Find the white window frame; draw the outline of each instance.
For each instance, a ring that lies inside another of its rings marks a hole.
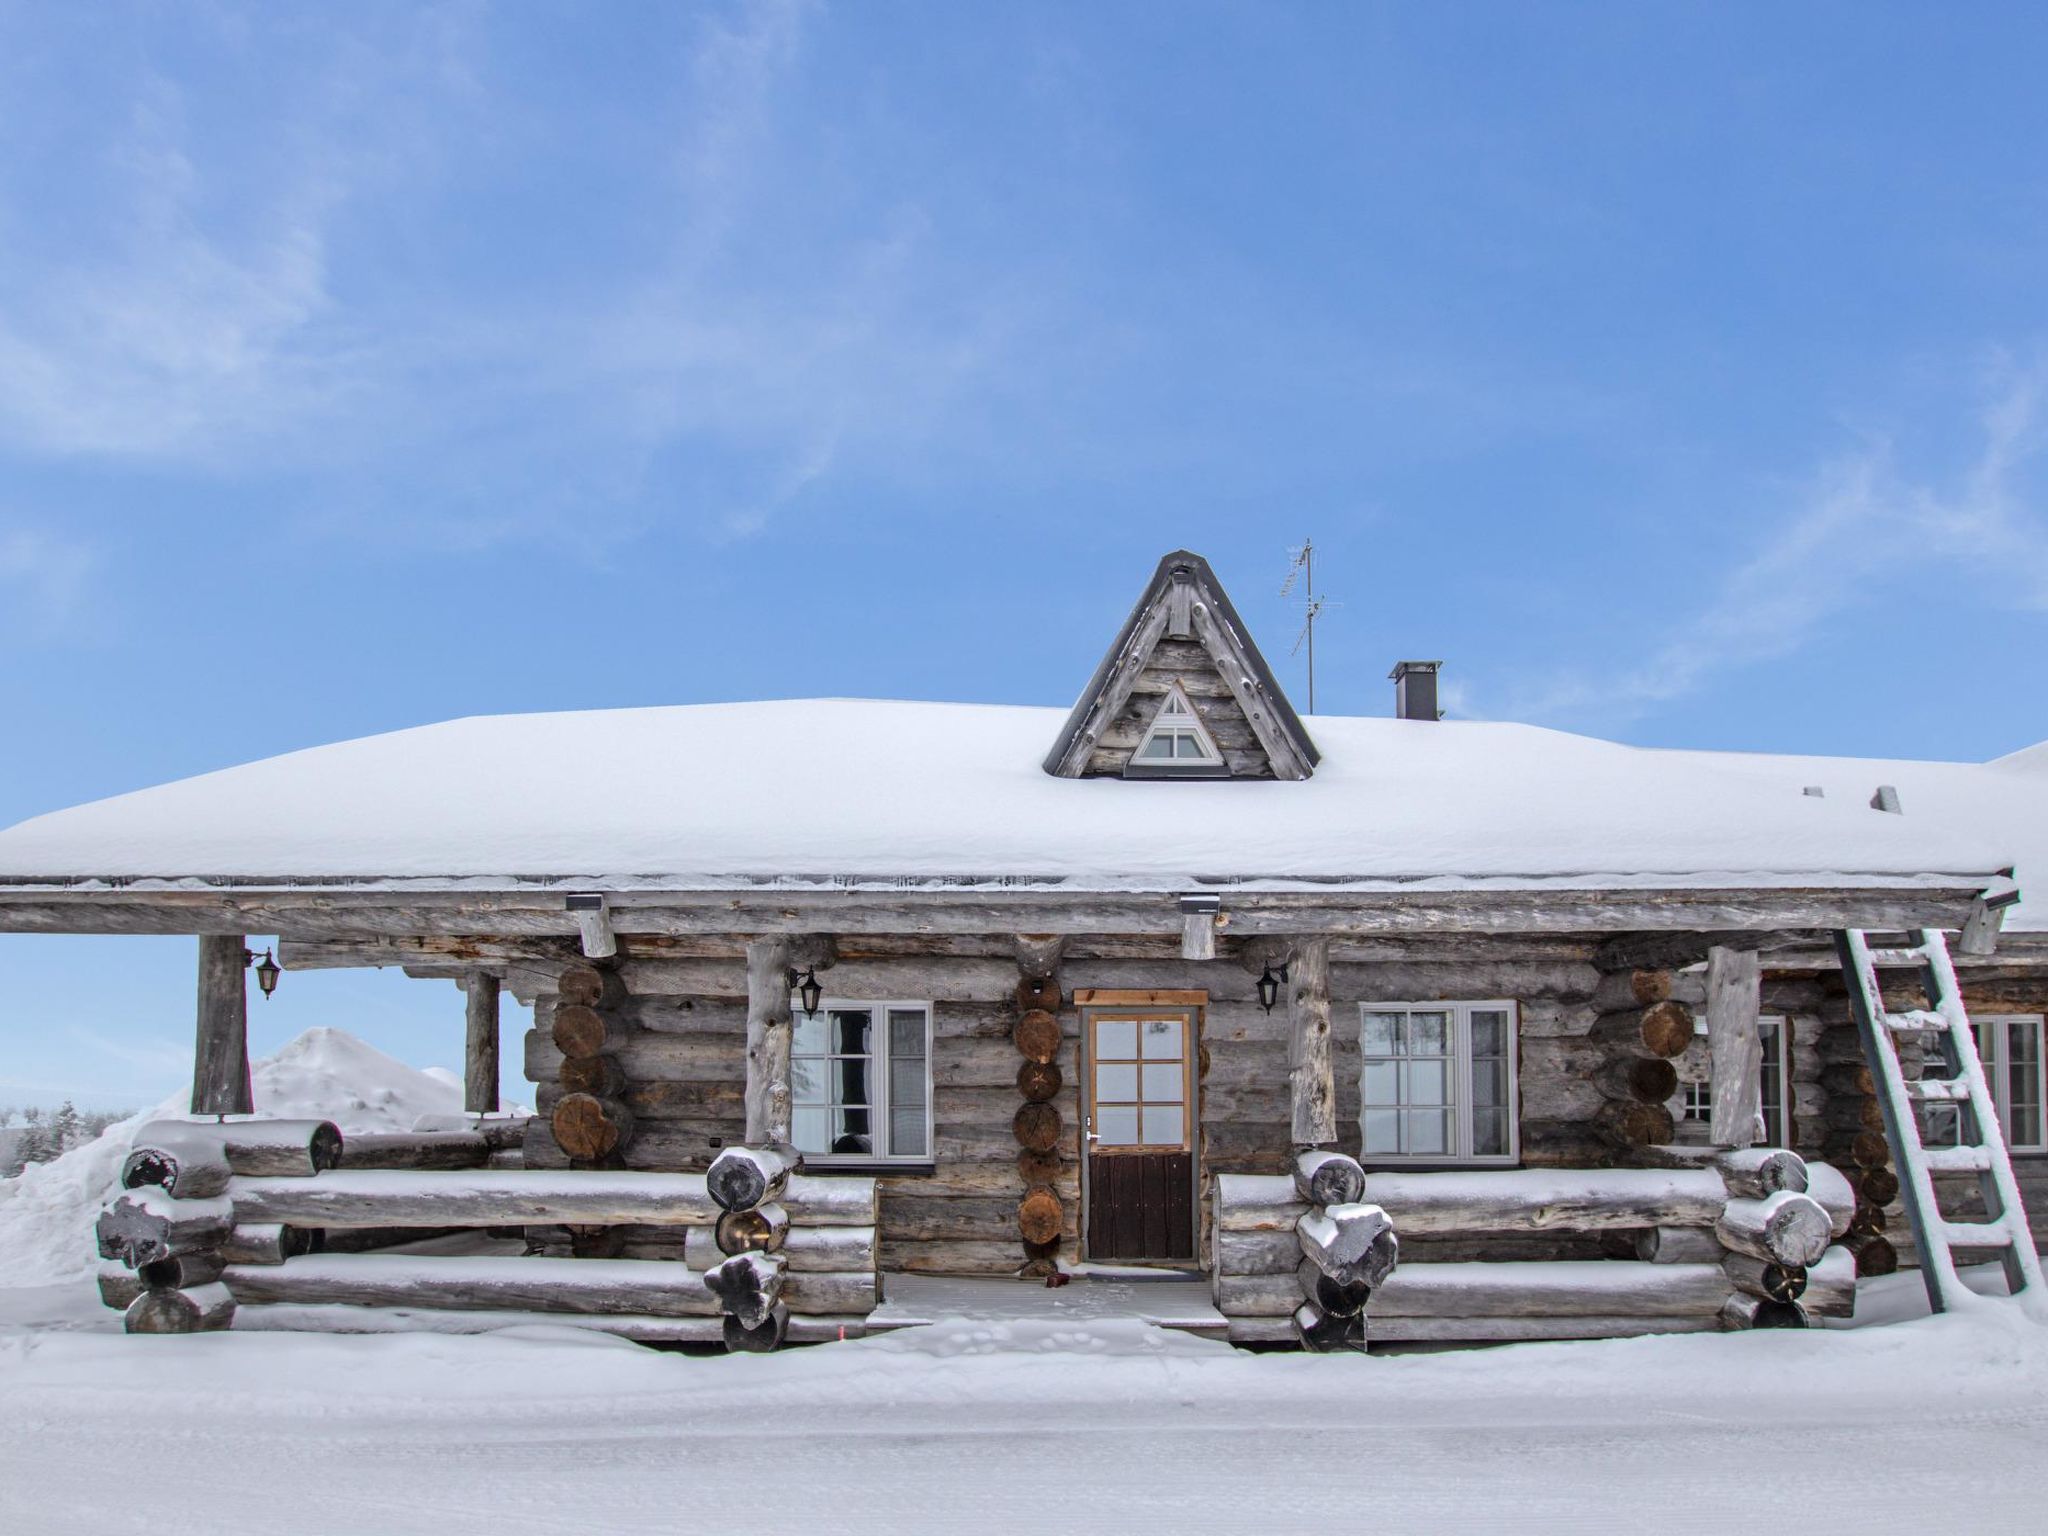
[[[1217,743],[1178,681],[1171,683],[1132,753],[1130,762],[1132,768],[1151,773],[1206,773],[1225,767],[1224,760]],[[1145,748],[1161,733],[1192,735],[1203,752],[1198,756],[1147,757]]]
[[[1359,1003],[1357,1019],[1360,1054],[1358,1079],[1359,1108],[1356,1126],[1361,1160],[1370,1166],[1433,1167],[1462,1166],[1493,1167],[1519,1164],[1519,1004],[1509,999],[1474,1000],[1375,1001]],[[1386,1153],[1365,1151],[1365,1031],[1368,1014],[1395,1012],[1449,1012],[1452,1032],[1452,1090],[1450,1110],[1454,1151],[1446,1153]],[[1472,1154],[1472,1079],[1471,1014],[1477,1011],[1503,1011],[1507,1018],[1505,1045],[1506,1077],[1503,1108],[1506,1113],[1506,1151],[1499,1154]]]
[[[2044,1052],[2048,1031],[2042,1014],[2004,1013],[1975,1015],[1971,1021],[1977,1032],[1979,1051],[2000,1127],[2010,1152],[2039,1154],[2048,1151],[2048,1052]],[[2012,1099],[2009,1039],[2012,1028],[2030,1028],[2035,1035],[2036,1103],[2042,1106],[2043,1138],[2023,1143],[2013,1140],[2011,1124]]]
[[[888,1014],[892,1011],[921,1011],[924,1019],[924,1050],[925,1076],[923,1153],[905,1154],[875,1152],[841,1153],[802,1151],[805,1166],[820,1167],[881,1165],[928,1166],[936,1162],[933,1065],[934,1003],[927,999],[876,999],[845,997],[821,997],[816,1013],[821,1017],[835,1010],[864,1010],[875,1016],[870,1035],[871,1092],[874,1102],[867,1106],[872,1125],[881,1126],[886,1137],[892,1124]],[[805,1013],[800,1002],[792,995],[793,1023]],[[792,1116],[797,1108],[793,1088]]]
[[[1758,1021],[1760,1036],[1766,1026],[1772,1026],[1776,1041],[1774,1051],[1768,1039],[1759,1040],[1765,1054],[1759,1058],[1758,1102],[1761,1109],[1766,1107],[1763,1076],[1765,1067],[1774,1063],[1778,1073],[1777,1115],[1779,1123],[1779,1134],[1777,1140],[1771,1140],[1767,1119],[1763,1144],[1790,1149],[1797,1138],[1794,1116],[1794,1098],[1792,1076],[1791,1047],[1793,1027],[1789,1016],[1778,1014],[1759,1014]]]

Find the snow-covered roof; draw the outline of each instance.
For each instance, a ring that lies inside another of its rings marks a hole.
[[[2048,747],[1982,765],[1648,750],[1521,724],[1320,717],[1308,723],[1324,759],[1306,782],[1148,782],[1050,777],[1039,765],[1066,712],[1048,708],[816,699],[471,718],[314,748],[35,818],[0,833],[0,883],[206,879],[494,882],[546,876],[689,888],[756,880],[1061,880],[1071,887],[1154,890],[1217,877],[1286,884],[1832,886],[1908,879],[2048,870]],[[1903,815],[1869,808],[1880,782],[1898,787]],[[2048,927],[2048,900],[2031,923],[2023,907],[2007,926]]]

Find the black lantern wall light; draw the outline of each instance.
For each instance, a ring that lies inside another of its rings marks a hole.
[[[253,964],[258,984],[264,998],[268,1000],[276,990],[282,970],[274,958],[273,951],[267,947],[259,960],[254,950],[244,948],[245,969]]]
[[[822,999],[822,988],[815,975],[815,966],[798,973],[793,967],[789,973],[789,983],[798,995],[801,1007],[807,1018],[814,1017],[818,1010]]]
[[[1263,1009],[1270,1014],[1278,1002],[1281,985],[1288,977],[1288,965],[1283,962],[1276,972],[1270,961],[1263,968],[1257,983],[1257,993]]]

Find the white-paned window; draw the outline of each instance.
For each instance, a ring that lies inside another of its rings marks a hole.
[[[1762,1050],[1759,1101],[1764,1125],[1763,1146],[1788,1149],[1793,1129],[1790,1102],[1791,1075],[1790,1066],[1790,1027],[1785,1017],[1768,1015],[1759,1017],[1758,1026]]]
[[[1703,1080],[1683,1083],[1681,1087],[1683,1107],[1681,1119],[1686,1123],[1707,1124],[1711,1123],[1712,1105],[1711,1083]]]
[[[810,1162],[829,1165],[833,1160],[923,1162],[932,1160],[931,1005],[924,1002],[865,1002],[825,1000],[812,1017],[795,1007],[792,1070],[794,1143]]]
[[[1221,753],[1178,683],[1173,682],[1134,754],[1133,765],[1164,770],[1219,767],[1223,763]]]
[[[1363,1157],[1376,1162],[1511,1163],[1517,1158],[1515,1004],[1504,1001],[1363,1005],[1360,1131]]]
[[[1992,1015],[1973,1018],[1980,1055],[2008,1149],[2020,1152],[2048,1152],[2048,1125],[2044,1125],[2044,1100],[2048,1100],[2048,1077],[2044,1077],[2044,1020],[2042,1015]]]

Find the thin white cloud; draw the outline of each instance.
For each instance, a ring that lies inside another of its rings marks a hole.
[[[1978,443],[1965,468],[1949,477],[1909,472],[1890,438],[1875,439],[1824,467],[1767,540],[1722,577],[1711,596],[1639,664],[1612,676],[1554,679],[1505,712],[1524,719],[1593,718],[1604,724],[1634,720],[1690,695],[1717,676],[1793,653],[1849,611],[1870,611],[1882,597],[1916,626],[1934,623],[1895,590],[1904,576],[1939,568],[1966,573],[1992,598],[2023,609],[2048,610],[2048,509],[2033,482],[2048,444],[2043,408],[2044,371],[2003,367],[1994,374],[1990,400],[1972,423]]]

